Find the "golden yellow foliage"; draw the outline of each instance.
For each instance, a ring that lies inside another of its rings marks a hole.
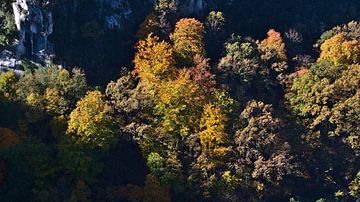
[[[179,71],[177,79],[167,82],[159,88],[158,97],[158,102],[155,108],[157,114],[162,116],[161,125],[164,133],[179,133],[183,136],[189,135],[189,133],[195,126],[198,121],[198,116],[196,108],[201,104],[201,98],[197,94],[198,89],[195,83],[191,80],[190,75],[190,70],[183,69]]]
[[[11,98],[12,94],[15,92],[14,85],[18,80],[14,72],[12,71],[11,71],[4,73],[0,73],[0,99],[3,98],[7,99]]]
[[[135,65],[135,69],[133,73],[137,75],[146,85],[151,86],[155,85],[156,87],[162,81],[167,80],[173,76],[174,72],[174,66],[175,64],[173,56],[174,56],[174,52],[170,44],[163,41],[159,43],[159,38],[151,34],[150,33],[145,40],[141,40],[137,46],[137,50],[134,61]]]
[[[224,156],[228,152],[228,148],[224,147],[227,140],[227,135],[225,131],[226,118],[219,107],[217,107],[211,104],[204,105],[204,111],[200,121],[200,140],[203,150],[211,155],[218,156]]]
[[[115,135],[112,129],[112,124],[110,119],[106,113],[106,104],[103,96],[100,91],[92,91],[87,93],[87,95],[77,103],[76,108],[72,111],[70,115],[70,119],[68,125],[67,133],[74,138],[77,143],[84,144],[89,144],[93,146],[100,147],[107,147],[114,142]]]
[[[356,64],[360,62],[360,43],[356,40],[352,40],[350,41],[345,38],[344,34],[340,33],[327,40],[322,44],[320,48],[321,52],[319,57],[318,62],[325,61],[323,60],[334,63],[335,65],[346,64]]]
[[[42,108],[44,104],[43,101],[44,101],[42,96],[38,93],[34,92],[32,93],[30,93],[26,98],[26,104],[27,104],[32,107],[40,107],[41,105],[41,109]]]
[[[54,88],[48,88],[45,90],[45,94],[44,97],[46,101],[46,105],[45,107],[47,112],[51,113],[55,113],[58,112],[59,114],[64,113],[65,109],[66,110],[65,106],[63,106],[65,102],[64,98],[61,96],[60,91]]]

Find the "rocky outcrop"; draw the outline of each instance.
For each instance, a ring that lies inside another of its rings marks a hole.
[[[100,9],[99,12],[103,14],[104,23],[105,29],[109,30],[116,29],[122,29],[123,27],[124,22],[131,16],[132,12],[130,5],[128,0],[97,0]]]
[[[1,52],[0,53],[0,73],[6,72],[9,71],[13,71],[18,75],[20,76],[24,74],[25,73],[21,70],[15,69],[21,65],[21,61],[16,59],[11,51],[5,50]]]
[[[119,59],[119,56],[112,54],[108,54],[114,50],[118,52],[131,48],[132,42],[119,43],[118,38],[125,38],[131,40],[135,31],[145,15],[157,0],[58,0],[54,1],[38,0],[13,0],[15,1],[12,5],[15,22],[18,33],[18,37],[12,47],[7,47],[5,52],[0,50],[0,66],[7,68],[16,68],[21,67],[21,60],[27,60],[34,63],[45,65],[49,64],[53,62],[71,67],[76,66],[86,69],[87,75],[95,75],[104,74],[103,69],[111,67],[115,69],[131,56],[123,54],[125,59]],[[178,6],[177,10],[180,16],[200,16],[204,8],[204,0],[174,0]],[[53,27],[55,23],[56,32],[53,33]],[[51,34],[52,44],[48,39]],[[55,59],[55,49],[57,54]]]
[[[40,7],[33,5],[26,0],[18,0],[12,4],[14,14],[15,22],[19,35],[16,45],[17,49],[15,54],[17,59],[21,59],[23,56],[35,61],[36,62],[43,63],[47,64],[51,62],[52,47],[48,40],[49,35],[51,35],[53,31],[53,27],[52,12],[46,8]]]
[[[52,47],[48,40],[49,35],[53,33],[53,27],[52,12],[45,8],[39,6],[33,5],[27,0],[16,0],[12,5],[14,15],[15,23],[18,33],[18,37],[14,44],[6,50],[2,51],[0,55],[0,66],[8,68],[15,68],[21,64],[21,60],[26,59],[42,64],[46,65],[51,63],[51,59],[53,54]]]
[[[49,43],[48,38],[53,32],[53,19],[51,10],[40,6],[31,4],[29,0],[17,0],[12,5],[15,23],[18,33],[18,37],[13,45],[4,50],[0,54],[0,68],[4,71],[8,69],[15,69],[20,66],[22,60],[29,60],[44,65],[50,64],[52,62],[53,50],[51,43]]]
[[[204,7],[204,0],[186,0],[181,2],[180,10],[183,15],[195,15],[200,16],[202,14]]]

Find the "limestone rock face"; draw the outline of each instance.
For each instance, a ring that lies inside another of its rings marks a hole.
[[[35,5],[26,0],[16,0],[12,5],[15,23],[18,33],[18,37],[14,44],[1,52],[0,55],[0,67],[4,70],[10,68],[14,69],[21,65],[21,60],[25,59],[45,65],[50,64],[53,55],[52,46],[47,39],[53,32],[53,24],[52,11],[39,5]]]
[[[46,64],[51,62],[52,47],[48,40],[49,35],[53,34],[53,24],[52,11],[47,8],[36,5],[31,4],[28,0],[18,0],[12,4],[14,14],[15,22],[19,35],[16,45],[16,58],[20,59],[24,56],[28,58],[37,62]]]
[[[180,10],[183,15],[198,15],[198,16],[202,14],[204,7],[204,0],[186,0],[181,2]]]
[[[99,64],[103,64],[107,67],[113,65],[112,62],[118,60],[108,53],[110,49],[120,50],[129,46],[125,43],[110,43],[111,37],[116,41],[115,37],[131,39],[133,32],[146,14],[143,14],[150,11],[152,4],[160,0],[14,0],[12,7],[15,25],[18,32],[18,36],[14,44],[0,51],[0,66],[8,68],[16,68],[21,66],[21,61],[25,60],[46,66],[54,61],[60,64],[70,66],[86,67],[89,71],[88,75],[102,73],[96,72]],[[182,16],[201,16],[204,9],[205,0],[175,0],[177,5],[177,11]],[[97,62],[92,62],[95,58]]]
[[[109,30],[116,29],[120,29],[122,28],[125,21],[131,16],[132,12],[130,5],[128,0],[97,0],[97,2],[102,11],[104,15],[104,24],[106,29]]]
[[[8,50],[4,50],[0,52],[0,73],[6,72],[9,71],[14,71],[18,76],[22,76],[24,73],[25,72],[16,68],[21,65],[21,61],[16,59],[12,52]]]

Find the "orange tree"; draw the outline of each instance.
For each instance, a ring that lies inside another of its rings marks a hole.
[[[205,33],[203,24],[197,20],[193,18],[185,18],[180,20],[176,23],[175,32],[170,35],[170,39],[174,42],[174,49],[176,53],[179,63],[185,65],[193,64],[194,56],[198,54],[198,55],[205,56],[204,41],[203,43],[204,37],[204,33]]]

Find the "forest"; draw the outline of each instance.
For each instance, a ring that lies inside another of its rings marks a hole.
[[[0,202],[184,202],[224,202],[329,202],[360,202],[360,3],[356,0],[292,0],[235,0],[0,0]]]

